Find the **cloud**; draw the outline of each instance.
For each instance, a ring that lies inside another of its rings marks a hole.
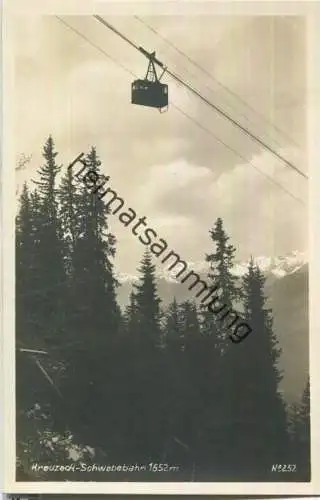
[[[305,182],[199,99],[164,75],[164,81],[169,83],[170,98],[175,104],[167,113],[132,105],[130,97],[131,81],[135,78],[120,67],[125,66],[136,75],[143,76],[146,70],[146,59],[90,17],[70,16],[65,20],[114,58],[115,63],[52,17],[36,18],[17,18],[15,36],[15,135],[18,153],[33,154],[32,161],[26,170],[20,173],[18,181],[32,177],[42,161],[41,153],[44,142],[50,133],[54,136],[59,154],[58,161],[65,164],[94,145],[102,161],[102,170],[111,176],[111,184],[126,200],[127,205],[159,224],[164,235],[190,260],[201,260],[210,243],[207,234],[217,216],[224,217],[235,244],[243,254],[265,254],[305,248],[306,212],[295,201],[250,166],[250,161],[298,197],[305,200],[307,195]],[[304,145],[305,141],[305,77],[303,66],[305,58],[304,21],[298,19],[292,23],[285,18],[230,17],[226,18],[176,16],[148,17],[148,22],[213,76],[207,75],[133,18],[119,17],[108,19],[117,27],[148,50],[155,50],[160,59],[208,98],[305,171]],[[125,249],[119,252],[120,266],[134,266],[142,245],[133,243],[134,237],[114,221],[113,225],[120,240],[125,242]],[[292,141],[302,145],[301,157],[297,157]],[[290,109],[280,104],[293,102],[297,105]],[[133,248],[131,257],[126,256],[128,245]]]
[[[249,164],[239,164],[232,172],[221,175],[217,181],[211,192],[216,204],[221,207],[221,215],[225,221],[236,242],[243,242],[241,246],[244,252],[255,254],[278,255],[282,253],[284,248],[303,249],[307,248],[307,226],[305,222],[307,218],[307,198],[308,182],[277,161],[270,153],[264,152],[260,156],[253,158],[252,162],[264,173],[291,192],[305,203],[304,205],[291,197],[277,185],[265,178]],[[290,150],[280,150],[284,157],[290,158]]]
[[[184,159],[179,159],[166,165],[154,165],[149,169],[148,176],[142,190],[149,193],[154,194],[159,193],[163,194],[177,190],[188,188],[190,184],[194,185],[200,183],[208,181],[212,177],[212,173],[208,168],[192,164]]]

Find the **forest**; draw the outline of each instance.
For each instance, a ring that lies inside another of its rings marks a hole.
[[[16,220],[16,473],[17,481],[220,481],[310,481],[310,392],[308,379],[298,404],[288,405],[279,387],[283,374],[279,364],[280,348],[274,330],[272,312],[266,305],[265,277],[252,257],[246,275],[240,279],[231,273],[237,249],[232,245],[221,217],[214,220],[207,234],[211,252],[204,256],[208,267],[207,284],[220,282],[223,303],[241,314],[254,331],[240,344],[230,343],[228,330],[208,309],[191,299],[180,303],[175,299],[165,308],[158,296],[154,258],[148,250],[143,252],[138,270],[139,282],[133,285],[128,307],[120,307],[117,300],[118,279],[114,261],[118,242],[109,227],[110,212],[101,199],[89,193],[84,184],[73,178],[71,170],[65,169],[58,163],[54,140],[50,135],[43,148],[43,163],[35,179],[21,189]],[[148,470],[131,472],[47,472],[34,470],[34,464],[146,464]],[[93,146],[86,156],[87,167],[100,174],[102,164]],[[171,470],[156,473],[148,468],[149,463],[172,466]],[[273,465],[290,465],[296,466],[284,470]]]

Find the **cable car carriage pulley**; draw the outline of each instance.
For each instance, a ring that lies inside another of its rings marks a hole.
[[[168,85],[160,82],[160,80],[165,72],[167,70],[162,63],[156,59],[155,52],[149,53],[139,46],[139,49],[149,60],[147,71],[146,75],[144,79],[138,79],[132,82],[131,91],[131,100],[132,104],[140,105],[159,109],[160,113],[168,110]],[[156,62],[163,70],[159,78],[158,76],[155,65]]]

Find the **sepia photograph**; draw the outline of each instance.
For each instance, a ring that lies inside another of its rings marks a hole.
[[[11,103],[13,164],[12,220],[14,276],[13,385],[12,447],[15,461],[14,482],[26,486],[50,484],[53,492],[73,493],[72,484],[128,484],[161,484],[213,484],[245,484],[276,483],[309,484],[314,478],[311,473],[310,339],[309,294],[310,248],[308,106],[308,27],[306,15],[214,14],[185,14],[176,7],[175,13],[107,13],[17,13],[10,18]]]

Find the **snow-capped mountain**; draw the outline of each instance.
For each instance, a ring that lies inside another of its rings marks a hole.
[[[254,258],[255,263],[256,263],[264,274],[268,275],[272,275],[278,278],[281,278],[298,270],[304,265],[308,262],[306,253],[297,251],[294,251],[283,256],[275,257],[269,257],[261,256]],[[248,267],[249,261],[247,262],[242,262],[236,263],[233,270],[233,274],[240,276],[246,273]]]
[[[269,257],[263,256],[255,257],[254,261],[265,275],[269,276],[273,276],[277,278],[281,278],[297,271],[308,262],[307,254],[296,250],[280,257]],[[175,278],[175,270],[168,270],[166,266],[159,260],[159,264],[157,267],[157,279],[164,279],[170,283],[179,283],[179,279]],[[193,271],[203,276],[207,273],[208,265],[206,261],[197,261],[193,262],[188,262],[188,270]],[[249,264],[249,260],[245,261],[236,262],[233,268],[232,273],[236,276],[242,277],[247,272]],[[129,283],[133,283],[137,282],[139,278],[133,274],[119,273],[117,276],[118,281],[122,284],[129,282]]]
[[[117,273],[116,277],[119,283],[122,284],[126,283],[127,282],[138,282],[139,280],[140,279],[136,276],[131,274],[121,273]]]

